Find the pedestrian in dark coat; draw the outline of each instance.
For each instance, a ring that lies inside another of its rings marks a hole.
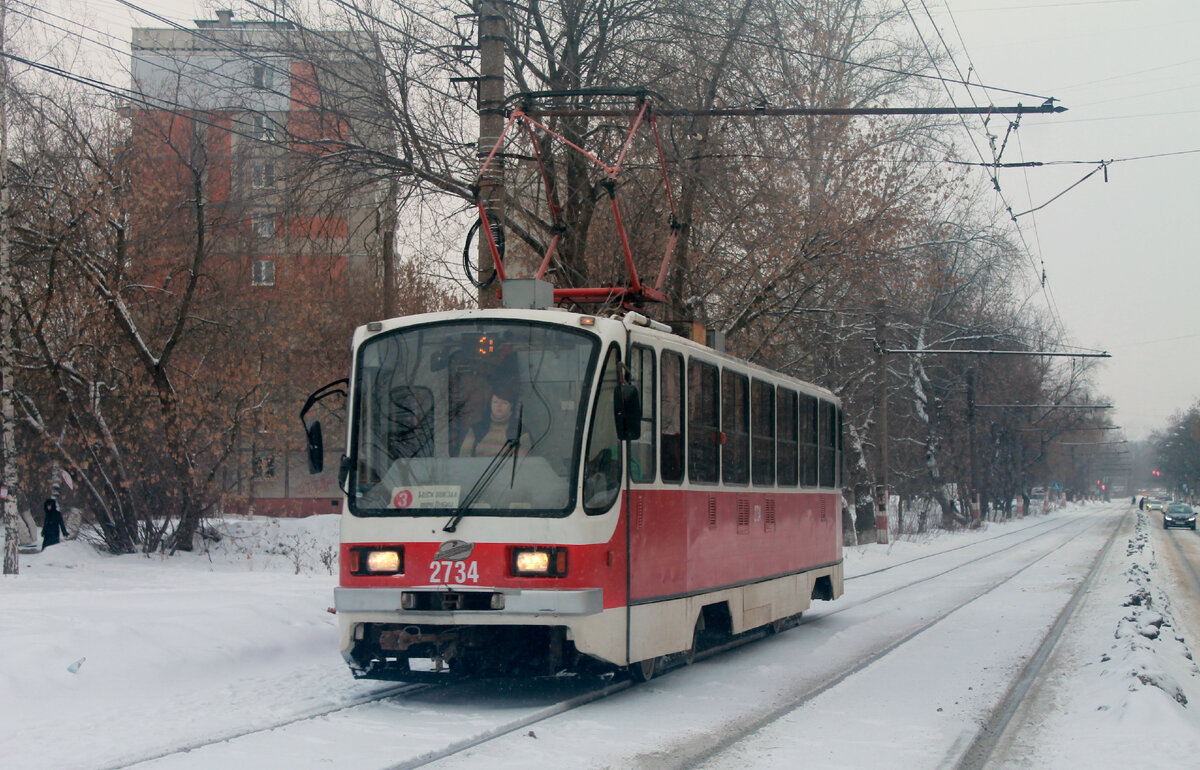
[[[43,550],[50,545],[59,543],[60,539],[59,535],[67,536],[68,534],[63,517],[54,498],[48,498],[44,504],[45,517],[42,528]]]

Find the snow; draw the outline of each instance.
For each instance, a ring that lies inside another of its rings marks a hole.
[[[1147,518],[1123,504],[1074,506],[1044,516],[846,550],[847,596],[812,611],[800,627],[676,672],[438,763],[445,767],[526,767],[533,751],[539,763],[594,767],[936,767],[970,742],[1062,611],[1119,517],[1124,523],[1107,561],[1047,662],[1045,680],[1014,718],[1023,727],[1002,745],[1007,767],[1185,765],[1200,752],[1200,675],[1177,623]],[[537,713],[544,704],[535,695],[485,688],[457,696],[387,704],[365,720],[334,715],[311,724],[296,718],[356,702],[396,685],[352,680],[337,651],[337,619],[327,611],[332,602],[338,516],[294,520],[230,518],[218,523],[224,536],[201,552],[164,557],[103,555],[79,540],[21,557],[21,574],[0,581],[0,767],[93,768],[121,766],[270,725],[293,737],[285,756],[268,740],[233,741],[150,764],[156,767],[254,766],[295,768],[329,766],[328,747],[349,741],[362,756],[342,751],[333,765],[384,766],[438,747],[439,734],[480,731]],[[904,589],[910,582],[977,559],[972,546],[1011,532],[1006,558],[1021,564],[1025,529],[1035,523],[1081,534],[999,586],[983,572]],[[845,674],[829,685],[829,671]]]

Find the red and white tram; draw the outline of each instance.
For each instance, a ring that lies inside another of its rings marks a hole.
[[[347,452],[340,468],[347,497],[341,523],[340,577],[335,599],[343,655],[358,677],[404,679],[420,668],[471,675],[552,674],[563,670],[628,669],[639,679],[649,678],[663,659],[694,654],[698,641],[784,623],[808,609],[811,599],[833,600],[843,594],[840,475],[840,403],[830,392],[717,352],[636,313],[606,319],[557,309],[442,312],[372,323],[355,331],[349,388]],[[319,431],[309,429],[310,450],[320,454]]]

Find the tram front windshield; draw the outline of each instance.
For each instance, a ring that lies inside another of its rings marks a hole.
[[[583,422],[599,349],[596,336],[570,327],[494,319],[420,325],[377,335],[362,344],[357,361],[350,510],[357,516],[432,516],[462,513],[468,516],[565,516],[573,510]]]

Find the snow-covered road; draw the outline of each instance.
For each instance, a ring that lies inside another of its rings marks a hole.
[[[579,682],[454,686],[354,706],[377,692],[397,692],[395,685],[353,681],[336,652],[336,622],[326,611],[335,581],[321,558],[336,538],[336,516],[292,521],[227,521],[230,534],[213,553],[166,558],[104,557],[73,541],[22,559],[22,573],[0,584],[0,767],[109,768],[155,757],[144,767],[398,767],[504,725],[522,728],[436,762],[435,767],[525,767],[532,763],[572,767],[939,767],[953,765],[967,751],[1109,542],[1114,544],[1000,744],[995,766],[1122,766],[1134,760],[1167,767],[1200,753],[1200,676],[1171,617],[1169,586],[1155,554],[1167,537],[1196,537],[1191,531],[1160,533],[1126,503],[1072,506],[1051,514],[923,540],[847,548],[847,594],[835,603],[817,603],[800,626],[541,721],[524,723],[581,687]]]

